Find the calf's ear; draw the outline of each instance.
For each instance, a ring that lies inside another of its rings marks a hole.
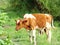
[[[27,22],[26,18],[25,20],[21,21],[24,23]]]

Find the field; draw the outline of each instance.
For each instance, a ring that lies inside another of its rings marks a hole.
[[[15,23],[15,19],[18,19],[19,17],[19,16],[15,16],[13,15],[18,15],[14,13],[8,13],[9,20],[6,21],[6,24],[5,22],[3,26],[3,23],[1,27],[0,25],[0,45],[34,45],[30,43],[29,38],[28,31],[27,33],[26,29],[22,28],[21,30],[17,31],[15,29],[15,25],[16,27]],[[52,32],[52,39],[51,43],[48,43],[47,39],[46,41],[46,35],[45,34],[41,35],[38,34],[38,30],[36,33],[37,37],[37,45],[60,45],[60,27],[56,27],[56,28],[51,30]],[[3,15],[7,14],[5,13],[3,14],[1,15]],[[11,16],[11,14],[12,14],[12,15]],[[20,17],[21,17],[22,16],[20,16]]]

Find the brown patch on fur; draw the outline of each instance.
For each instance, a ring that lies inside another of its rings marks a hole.
[[[33,18],[26,18],[26,19],[28,21],[23,23],[25,28],[28,29],[32,30],[32,28],[33,30],[36,25],[36,20]]]
[[[52,15],[48,15],[50,16],[46,16],[47,22],[51,23],[53,19]]]
[[[41,28],[45,27],[46,23],[46,16],[43,14],[32,14],[36,17],[36,21],[37,25]]]

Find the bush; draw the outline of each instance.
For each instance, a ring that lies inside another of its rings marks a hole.
[[[7,13],[0,13],[0,26],[1,26],[6,23],[9,19],[9,16],[8,18]]]
[[[12,41],[8,38],[7,38],[4,40],[0,39],[0,45],[14,45]]]
[[[55,21],[54,24],[56,27],[60,27],[60,21]]]

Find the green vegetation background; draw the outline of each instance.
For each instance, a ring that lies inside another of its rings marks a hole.
[[[59,32],[60,31],[60,28],[59,28],[60,27],[60,0],[0,0],[0,45],[30,45],[30,43],[29,43],[29,38],[28,38],[28,35],[27,32],[25,31],[25,29],[20,29],[24,31],[19,31],[17,32],[15,31],[15,27],[16,25],[15,25],[15,20],[17,20],[17,19],[22,19],[24,14],[26,14],[26,13],[48,13],[48,14],[51,14],[54,17],[54,25],[55,25],[55,27],[58,27],[56,29],[52,29],[53,31],[52,32],[53,32],[53,34],[54,34],[52,38],[53,40],[52,40],[52,43],[50,45],[60,45],[59,41],[60,42],[60,36],[58,34],[60,34]],[[48,45],[48,43],[46,42],[46,40],[44,40],[45,39],[43,35],[42,38],[37,35],[38,36],[37,42],[38,44],[37,45],[41,44],[41,45]],[[22,35],[24,35],[23,37]],[[40,37],[41,39],[39,39]],[[39,41],[42,40],[42,41]],[[25,44],[22,43],[25,43]],[[26,37],[27,36],[27,38]],[[24,41],[26,41],[24,42]],[[24,32],[24,33],[23,33]],[[26,32],[26,33],[25,32]],[[43,39],[42,39],[43,38]]]

